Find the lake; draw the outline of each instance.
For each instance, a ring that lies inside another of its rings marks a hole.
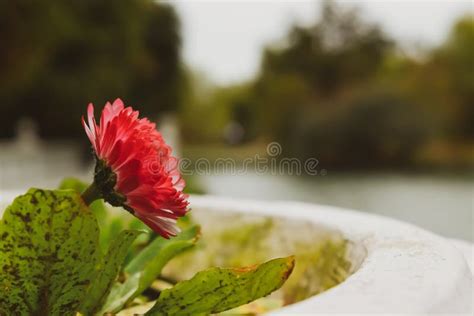
[[[328,174],[324,176],[304,177],[249,173],[242,175],[236,175],[216,174],[199,176],[198,180],[207,193],[216,195],[256,199],[275,200],[293,200],[337,206],[383,215],[413,223],[419,226],[445,236],[473,241],[474,214],[473,205],[474,182],[472,178],[451,176],[431,175],[389,174]]]

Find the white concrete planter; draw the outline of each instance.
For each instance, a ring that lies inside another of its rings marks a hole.
[[[191,204],[194,212],[204,217],[208,211],[216,212],[254,214],[275,217],[290,221],[303,221],[337,230],[360,249],[364,250],[353,274],[340,284],[320,294],[272,312],[273,315],[358,314],[431,314],[436,313],[473,315],[473,288],[472,273],[464,256],[456,247],[460,247],[464,253],[472,256],[472,245],[468,243],[453,245],[452,241],[421,229],[415,226],[385,217],[331,207],[304,203],[275,201],[255,201],[207,196],[191,196]],[[0,194],[0,212],[13,199],[17,192],[4,193]]]
[[[194,212],[203,212],[208,211],[257,214],[283,218],[291,220],[302,220],[337,229],[348,239],[366,249],[366,255],[360,267],[344,282],[323,293],[271,313],[276,315],[305,314],[329,314],[407,313],[412,314],[443,313],[448,314],[459,313],[471,315],[473,310],[472,274],[462,253],[448,240],[412,225],[388,218],[332,207],[293,202],[269,202],[201,196],[192,196],[191,203]]]

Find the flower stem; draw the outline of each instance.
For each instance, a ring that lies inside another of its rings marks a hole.
[[[89,205],[96,200],[102,198],[102,194],[101,192],[95,183],[94,181],[82,194],[82,198],[86,204],[87,205]]]

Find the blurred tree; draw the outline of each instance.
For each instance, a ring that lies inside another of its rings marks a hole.
[[[334,2],[328,1],[323,4],[321,20],[310,28],[295,27],[291,30],[283,47],[268,48],[264,54],[261,73],[254,86],[255,110],[261,129],[261,133],[268,139],[278,140],[282,143],[287,155],[302,157],[310,156],[320,158],[323,154],[327,163],[337,163],[347,150],[354,154],[354,162],[363,160],[355,157],[354,147],[346,146],[357,130],[357,124],[366,124],[371,122],[361,119],[360,115],[367,115],[366,119],[379,116],[379,109],[371,105],[365,111],[361,105],[355,109],[355,95],[359,95],[376,76],[393,45],[377,26],[363,22],[355,9],[341,10]],[[367,150],[378,151],[367,144]],[[361,135],[362,140],[371,141]]]
[[[424,113],[410,101],[402,98],[397,92],[381,89],[375,91],[365,92],[348,103],[322,115],[316,110],[300,114],[298,118],[299,123],[290,131],[288,138],[292,141],[285,143],[289,152],[302,159],[317,158],[323,166],[348,169],[359,168],[369,169],[382,167],[387,168],[409,165],[420,145],[424,143],[429,135],[429,127],[425,126],[426,121],[420,119]]]
[[[342,10],[334,2],[328,1],[323,4],[322,14],[318,23],[311,27],[295,27],[289,32],[283,45],[267,48],[263,55],[261,71],[251,89],[251,103],[258,133],[267,139],[280,141],[287,156],[294,156],[302,158],[315,157],[327,166],[335,168],[368,168],[410,166],[415,165],[418,152],[435,140],[447,141],[458,140],[472,144],[474,127],[474,70],[472,56],[474,56],[474,21],[471,16],[461,19],[454,27],[449,37],[441,47],[428,52],[421,58],[411,58],[403,55],[400,49],[375,25],[369,24],[361,20],[356,10]],[[451,145],[442,145],[448,151],[453,150]]]
[[[209,143],[218,143],[224,141],[225,131],[227,125],[232,121],[238,121],[246,130],[246,135],[252,132],[247,120],[252,120],[252,113],[249,112],[248,84],[236,85],[228,87],[216,87],[212,82],[208,80],[204,74],[188,70],[185,76],[183,94],[184,101],[180,109],[181,129],[185,140],[190,143],[208,142]]]
[[[323,166],[334,168],[388,168],[422,166],[453,167],[471,165],[474,146],[474,60],[474,19],[470,15],[457,22],[443,45],[429,49],[422,54],[408,54],[394,42],[376,25],[363,21],[356,9],[343,9],[330,0],[323,3],[320,20],[311,27],[293,27],[282,41],[264,49],[260,73],[249,82],[218,88],[195,74],[187,76],[186,101],[180,112],[186,142],[223,142],[224,129],[234,121],[245,129],[244,140],[280,141],[287,156],[305,158],[311,157],[320,159]]]
[[[361,20],[356,10],[341,10],[333,1],[326,1],[323,6],[321,19],[317,24],[310,28],[294,27],[289,33],[286,47],[273,49],[269,47],[264,54],[262,73],[260,81],[264,81],[266,76],[285,75],[292,74],[303,78],[319,97],[331,97],[338,93],[347,86],[364,80],[373,75],[383,60],[386,51],[391,47],[391,43],[381,31],[377,25],[370,25]]]
[[[399,89],[399,93],[404,95],[417,103],[417,106],[424,109],[424,120],[427,120],[436,132],[433,136],[441,140],[453,142],[474,142],[474,59],[474,20],[472,16],[466,16],[458,21],[453,27],[446,41],[439,47],[427,52],[422,58],[416,59],[393,54],[386,58],[384,67],[377,78],[378,81]]]
[[[474,16],[466,16],[455,24],[448,39],[444,45],[437,51],[429,62],[429,65],[441,68],[445,74],[452,102],[449,106],[453,108],[452,116],[450,116],[449,129],[453,137],[465,140],[474,140],[474,37]]]
[[[99,109],[107,101],[119,97],[150,116],[160,111],[175,109],[179,101],[180,74],[179,55],[180,40],[178,20],[172,7],[151,0],[97,1],[88,0],[72,2],[57,0],[45,1],[12,1],[0,0],[0,7],[0,108],[0,137],[11,136],[17,120],[22,116],[30,116],[38,122],[40,134],[44,137],[75,137],[83,134],[78,124],[80,116],[84,113],[87,103],[94,102]]]

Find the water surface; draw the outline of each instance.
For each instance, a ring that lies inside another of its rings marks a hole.
[[[225,196],[271,200],[293,200],[331,205],[384,215],[413,223],[419,226],[445,236],[473,241],[473,230],[474,226],[473,215],[473,178],[436,175],[379,174],[358,175],[354,174],[333,174],[329,173],[324,176],[306,177],[248,173],[244,175],[212,175],[200,176],[199,180],[207,193]]]

